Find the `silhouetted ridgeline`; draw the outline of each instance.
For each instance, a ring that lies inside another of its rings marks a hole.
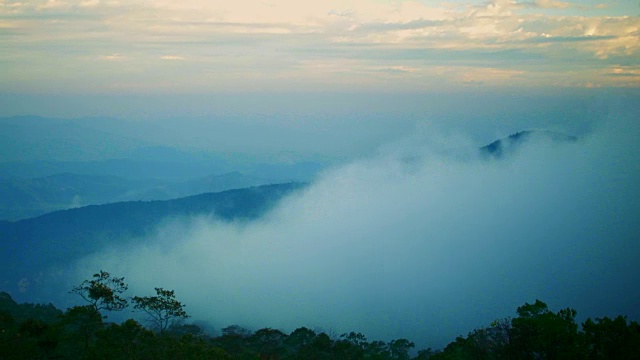
[[[301,162],[294,166],[261,164],[253,164],[252,175],[237,171],[221,172],[211,168],[213,161],[206,162],[188,157],[174,149],[162,148],[141,148],[135,152],[145,154],[137,160],[125,159],[83,163],[57,162],[0,162],[0,219],[14,221],[35,217],[55,211],[90,205],[97,205],[118,202],[174,199],[194,195],[290,181],[307,181],[311,174],[317,174],[322,168],[320,164]],[[547,131],[522,131],[482,147],[480,153],[496,158],[515,151],[521,144],[534,137],[560,142],[573,141],[574,137]],[[189,180],[170,181],[166,179],[179,175]],[[206,173],[211,170],[215,175],[188,176]],[[44,176],[32,176],[39,172],[52,174]]]
[[[0,271],[0,286],[14,289],[19,279],[29,274],[35,274],[57,263],[67,263],[98,250],[108,245],[126,241],[149,234],[157,225],[168,218],[185,216],[211,215],[224,220],[248,220],[257,218],[274,206],[282,197],[305,186],[299,183],[270,185],[197,195],[173,200],[124,202],[101,205],[95,205],[55,212],[34,218],[13,222],[0,221]]]
[[[237,172],[230,172],[225,174],[212,175],[181,182],[170,182],[159,179],[129,179],[108,175],[93,175],[69,173],[62,173],[43,177],[29,178],[10,176],[0,176],[0,219],[15,221],[38,216],[55,211],[84,206],[119,202],[132,201],[166,200],[206,193],[218,192],[280,182],[254,177]]]
[[[264,328],[255,331],[234,325],[223,328],[220,335],[213,336],[197,325],[174,321],[165,331],[149,329],[132,319],[119,323],[107,323],[92,306],[75,306],[63,312],[50,305],[17,304],[8,293],[0,292],[0,359],[7,359],[187,359],[270,359],[291,360],[314,359],[385,360],[524,359],[596,359],[637,360],[640,356],[640,323],[628,321],[625,317],[588,319],[580,325],[575,321],[576,311],[568,308],[553,313],[542,300],[524,304],[516,309],[517,317],[497,320],[486,327],[474,330],[467,335],[458,337],[441,350],[424,349],[416,351],[414,342],[404,338],[387,341],[369,341],[365,334],[352,331],[336,337],[301,326],[288,334],[276,329]]]
[[[497,140],[487,145],[480,148],[482,154],[496,158],[500,158],[506,155],[511,154],[518,149],[519,146],[534,138],[544,139],[560,143],[577,141],[577,137],[571,136],[556,132],[550,131],[529,130],[525,131],[521,131],[513,134],[505,138]]]

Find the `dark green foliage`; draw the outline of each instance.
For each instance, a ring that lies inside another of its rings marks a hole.
[[[120,311],[124,309],[128,306],[128,301],[121,295],[128,289],[128,285],[124,282],[124,278],[113,277],[106,271],[100,270],[100,272],[93,275],[93,279],[84,281],[79,285],[74,287],[70,292],[80,295],[97,313],[101,310],[116,311]]]
[[[213,346],[207,339],[188,334],[179,338],[165,337],[159,337],[162,351],[156,359],[165,359],[169,360],[176,359],[213,360],[229,360],[233,358],[219,347]]]
[[[199,326],[182,323],[164,326],[160,332],[153,332],[131,318],[121,324],[105,323],[95,304],[72,307],[63,313],[52,307],[15,303],[8,294],[0,293],[0,359],[155,359],[272,360],[447,360],[552,359],[556,360],[587,359],[597,360],[612,359],[631,360],[640,359],[640,324],[624,317],[589,319],[582,324],[582,329],[575,323],[576,311],[569,308],[552,313],[544,302],[537,300],[533,304],[526,303],[518,308],[516,318],[496,320],[488,327],[474,330],[465,337],[458,337],[441,351],[423,350],[412,353],[414,343],[404,338],[387,342],[367,340],[364,334],[356,332],[343,333],[337,340],[304,327],[295,330],[288,335],[278,329],[264,328],[253,332],[237,325],[224,328],[220,337],[209,337]],[[181,314],[182,304],[175,300],[173,291],[156,288],[157,296],[137,298],[136,304],[159,309],[173,309],[172,315]],[[48,314],[52,308],[60,315],[52,321]],[[17,317],[27,313],[37,316],[17,321]],[[169,316],[162,319],[176,319]]]
[[[327,334],[323,332],[323,333],[318,334],[311,345],[313,352],[317,359],[324,359],[329,358],[333,350],[333,342]]]
[[[287,344],[290,349],[294,350],[298,350],[312,345],[317,337],[317,335],[314,331],[309,329],[305,327],[302,327],[295,330],[291,333],[287,339]]]
[[[5,312],[11,315],[17,323],[30,319],[37,319],[50,324],[56,321],[63,312],[56,308],[51,304],[29,304],[31,303],[17,304],[7,292],[0,292],[0,312]]]
[[[48,358],[52,357],[58,346],[59,341],[57,332],[54,326],[62,312],[50,304],[46,305],[34,304],[17,304],[8,293],[0,292],[0,359]],[[16,352],[16,348],[21,350]]]
[[[33,353],[37,353],[39,358],[51,358],[55,353],[59,340],[57,336],[57,332],[48,324],[40,320],[32,319],[28,319],[21,324],[18,330],[23,338],[30,338],[36,345]]]
[[[517,309],[518,317],[512,320],[512,330],[509,347],[509,355],[514,359],[582,359],[585,355],[581,353],[580,338],[578,331],[578,326],[575,321],[576,311],[569,308],[561,310],[557,313],[552,313],[544,302],[538,300],[533,304],[526,303]]]
[[[293,359],[324,359],[328,358],[331,350],[331,340],[323,333],[319,335],[315,332],[305,327],[301,327],[292,332],[285,341],[285,345],[290,355],[288,358]],[[325,336],[327,341],[323,341]]]
[[[224,360],[231,358],[220,348],[214,346],[207,338],[190,334],[179,336],[167,333],[163,334],[157,334],[145,328],[134,320],[130,319],[120,324],[110,324],[102,326],[95,334],[95,339],[86,350],[76,354],[82,354],[89,359],[103,360],[120,359],[124,360],[137,359],[158,359],[162,360],[183,359],[201,359]]]
[[[236,324],[229,326],[222,329],[222,336],[212,339],[214,345],[221,348],[230,355],[232,359],[254,359],[258,358],[258,353],[251,345],[252,341],[251,339],[253,332]]]
[[[170,334],[174,336],[192,335],[197,337],[201,337],[206,336],[206,332],[199,326],[195,324],[188,324],[175,322],[171,325],[170,325],[166,331]]]
[[[53,331],[50,325],[40,320],[33,319],[29,319],[19,324],[15,323],[13,318],[8,314],[4,312],[0,314],[0,359],[48,359],[54,356],[58,343],[55,331]]]
[[[351,332],[340,335],[341,340],[336,341],[333,347],[333,353],[337,358],[353,360],[358,359],[364,359],[365,352],[368,345],[366,336],[361,333]]]
[[[418,360],[426,360],[434,358],[434,354],[435,356],[437,354],[430,348],[427,349],[419,350],[417,356],[413,359]]]
[[[572,359],[585,359],[585,343],[575,321],[576,311],[569,308],[561,310],[556,313],[550,311],[544,302],[537,300],[532,304],[526,303],[517,309],[518,317],[511,320],[498,320],[492,323],[491,327],[475,330],[465,338],[459,337],[445,348],[442,352],[430,355],[429,359],[513,359],[517,360]]]
[[[96,333],[96,340],[94,346],[92,346],[89,357],[93,359],[139,359],[151,357],[155,352],[155,337],[153,333],[143,327],[134,320],[130,319],[121,324],[110,324]]]
[[[134,308],[143,311],[149,315],[150,321],[159,332],[164,332],[173,321],[179,319],[187,319],[189,316],[184,309],[185,305],[175,299],[175,295],[173,290],[166,290],[162,288],[155,288],[157,296],[148,296],[142,297],[134,296],[131,300],[135,303]]]
[[[242,327],[236,324],[228,326],[222,329],[222,332],[223,336],[232,336],[247,337],[252,335],[254,333],[250,330]]]
[[[259,354],[260,358],[273,359],[278,359],[284,356],[286,353],[285,341],[287,340],[288,336],[279,330],[268,328],[264,328],[255,332],[250,339],[250,342],[253,349]]]
[[[17,332],[15,320],[13,316],[8,311],[0,310],[0,359],[10,359],[10,357]]]
[[[67,355],[80,354],[86,354],[94,343],[98,332],[103,326],[103,318],[95,308],[89,305],[84,306],[76,306],[68,309],[61,318],[58,324],[60,331],[60,336],[63,341],[62,352]]]
[[[598,318],[594,321],[588,318],[582,325],[587,346],[588,359],[618,359],[623,360],[640,359],[640,324],[633,322],[628,323],[626,318],[621,315],[613,319],[606,318]]]
[[[388,344],[391,359],[403,360],[407,360],[410,358],[409,353],[411,349],[415,347],[414,343],[406,339],[399,339],[393,340]]]

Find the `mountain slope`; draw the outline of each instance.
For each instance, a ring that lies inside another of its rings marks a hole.
[[[69,173],[65,173],[31,179],[12,176],[0,177],[0,219],[14,221],[42,215],[50,212],[84,206],[126,201],[153,200],[166,200],[206,193],[223,191],[275,183],[271,180],[253,177],[236,172],[204,177],[182,182],[172,182],[155,179],[137,180],[132,180],[114,176],[100,175],[84,175]]]
[[[499,158],[513,154],[524,144],[529,141],[536,139],[540,139],[549,140],[554,143],[571,142],[577,141],[576,137],[556,132],[543,130],[527,130],[515,133],[505,138],[499,139],[491,143],[480,148],[480,152],[484,156],[495,158]]]
[[[147,201],[125,202],[91,206],[55,212],[34,218],[13,222],[0,221],[0,287],[17,292],[19,280],[33,278],[50,267],[67,263],[111,245],[125,244],[132,239],[150,234],[161,222],[174,217],[204,215],[211,215],[224,220],[244,220],[255,219],[269,210],[283,197],[305,186],[297,183],[270,185],[205,194],[164,201]]]

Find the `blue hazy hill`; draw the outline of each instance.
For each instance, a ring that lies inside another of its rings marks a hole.
[[[513,154],[526,142],[535,138],[549,140],[556,143],[577,141],[577,137],[551,131],[531,130],[524,131],[521,131],[508,136],[508,137],[496,140],[491,143],[480,148],[481,154],[485,156],[496,158],[501,158]]]
[[[32,279],[48,269],[65,264],[97,251],[109,245],[122,245],[149,234],[162,222],[172,218],[199,216],[213,216],[219,219],[239,221],[258,218],[270,209],[285,196],[303,187],[302,183],[287,183],[232,190],[215,193],[208,193],[171,200],[123,202],[90,206],[53,212],[42,216],[14,222],[0,221],[0,287],[11,292],[18,291],[18,284],[21,279]]]
[[[0,176],[0,219],[14,221],[42,215],[50,212],[90,205],[97,205],[116,202],[146,200],[166,200],[200,194],[269,184],[277,181],[246,175],[238,172],[220,174],[202,177],[180,182],[175,182],[158,179],[130,179],[109,175],[93,175],[66,173],[34,178],[25,178],[14,176]]]
[[[24,279],[34,279],[49,269],[68,263],[112,245],[125,245],[152,233],[163,221],[174,218],[210,215],[220,219],[238,221],[258,218],[271,208],[283,197],[303,187],[304,183],[283,183],[285,184],[257,186],[212,193],[207,193],[167,200],[115,202],[101,205],[93,205],[53,212],[40,216],[13,222],[0,221],[0,287],[13,292],[18,291],[18,283]],[[488,157],[500,159],[513,153],[519,147],[537,134],[527,130],[499,140],[480,148],[480,152]],[[205,177],[185,184],[194,191],[210,187],[212,183],[222,184],[229,183],[236,184],[247,179],[241,173],[230,173],[220,176]],[[62,187],[72,187],[77,182],[84,184],[80,179],[87,180],[71,173],[46,179],[47,183]],[[114,191],[127,187],[114,177],[95,177],[89,188],[103,186]],[[541,136],[548,137],[553,141],[576,141],[573,137],[555,133],[541,132]]]

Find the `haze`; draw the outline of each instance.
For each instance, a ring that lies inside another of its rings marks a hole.
[[[475,158],[473,148],[452,146],[453,140],[418,136],[390,146],[370,157],[327,171],[304,192],[287,199],[263,219],[249,224],[231,224],[206,218],[176,220],[159,228],[155,237],[135,240],[139,245],[105,250],[78,263],[75,282],[99,266],[127,276],[133,291],[145,291],[156,284],[175,289],[196,319],[207,320],[219,328],[234,323],[255,329],[267,326],[290,330],[302,325],[340,333],[355,328],[373,339],[410,338],[423,346],[441,347],[455,337],[500,317],[511,316],[516,306],[536,298],[544,299],[553,307],[573,306],[582,317],[623,313],[638,319],[637,304],[640,293],[635,285],[640,279],[638,231],[640,170],[637,161],[638,147],[634,145],[639,128],[633,118],[612,119],[577,143],[555,144],[544,138],[533,140],[511,158],[497,161]]]
[[[207,322],[214,331],[234,323],[251,328],[271,327],[289,331],[301,326],[332,332],[358,331],[373,339],[409,338],[420,347],[440,347],[471,330],[512,314],[516,307],[539,298],[554,308],[574,307],[580,317],[625,315],[640,321],[640,241],[640,146],[640,10],[637,1],[384,1],[205,1],[0,0],[0,166],[1,178],[19,181],[71,171],[166,182],[156,185],[236,172],[270,182],[298,181],[308,183],[258,220],[231,223],[213,217],[169,218],[148,237],[125,239],[126,246],[111,246],[55,269],[61,295],[51,298],[56,304],[73,305],[68,289],[101,269],[127,278],[132,293],[145,295],[156,286],[173,289],[195,321]],[[561,142],[538,134],[504,158],[485,158],[478,148],[522,130],[546,130],[578,137],[577,142]],[[142,168],[114,173],[105,163],[122,160],[153,161],[153,171]],[[75,197],[68,199],[68,207],[86,205]],[[169,163],[189,166],[158,169]]]

